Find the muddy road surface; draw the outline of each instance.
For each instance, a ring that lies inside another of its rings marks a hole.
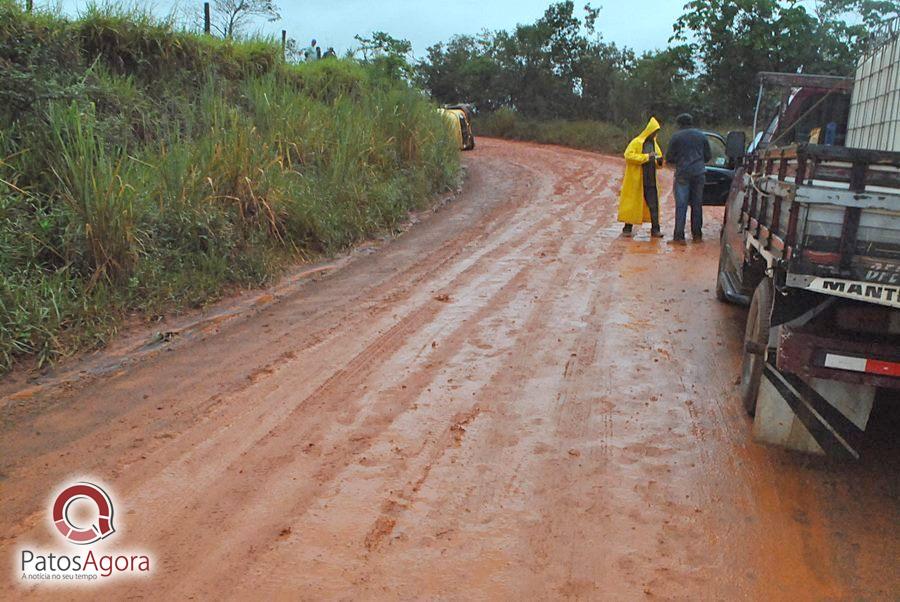
[[[736,390],[744,312],[713,299],[721,209],[708,209],[704,243],[677,247],[649,239],[646,227],[631,240],[621,238],[614,214],[623,164],[619,159],[557,148],[484,139],[465,159],[469,178],[460,197],[398,239],[332,273],[309,280],[264,309],[104,376],[5,398],[0,446],[0,547],[3,597],[110,597],[136,599],[831,599],[895,599],[900,591],[900,490],[894,416],[873,416],[872,442],[859,463],[836,464],[754,444]],[[61,485],[83,476],[108,484],[116,509],[116,534],[102,543],[108,551],[144,549],[153,555],[153,576],[79,588],[54,589],[18,583],[17,549],[60,544],[50,527],[48,503]],[[667,237],[674,212],[667,174],[662,189]]]

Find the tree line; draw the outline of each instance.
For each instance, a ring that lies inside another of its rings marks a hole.
[[[506,106],[529,118],[591,119],[609,121],[640,121],[649,115],[669,117],[688,109],[707,122],[746,122],[752,114],[756,92],[755,77],[758,71],[771,71],[850,75],[871,31],[879,25],[900,15],[900,2],[893,0],[689,0],[674,25],[667,49],[640,53],[604,40],[602,33],[602,11],[587,4],[579,11],[572,0],[552,3],[537,21],[506,31],[484,32],[477,36],[459,35],[428,48],[426,57],[415,66],[418,82],[440,102],[473,102],[479,110],[490,112]]]
[[[900,18],[900,0],[687,0],[681,16],[674,22],[668,48],[640,53],[605,40],[602,34],[602,10],[586,4],[579,10],[572,0],[552,2],[537,21],[510,29],[456,37],[428,48],[424,59],[413,61],[411,44],[381,31],[355,38],[360,47],[347,54],[364,63],[374,63],[390,76],[414,81],[441,103],[471,102],[481,111],[490,112],[505,107],[531,119],[588,119],[618,122],[637,122],[652,114],[668,118],[688,109],[707,122],[745,123],[751,118],[756,93],[755,76],[760,71],[799,72],[849,76],[870,34],[886,21]],[[226,39],[235,36],[255,20],[277,21],[281,16],[274,0],[212,0],[213,30]],[[286,57],[298,55],[295,40],[287,40]]]

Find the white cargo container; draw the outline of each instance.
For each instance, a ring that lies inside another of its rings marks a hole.
[[[869,50],[860,60],[856,72],[848,125],[847,147],[887,151],[900,151],[900,34],[899,21],[893,21],[875,36]]]

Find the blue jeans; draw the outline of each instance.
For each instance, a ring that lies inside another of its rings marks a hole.
[[[676,178],[674,192],[676,204],[674,238],[683,240],[688,207],[691,207],[691,231],[694,236],[702,235],[702,205],[705,182],[705,173],[695,176],[680,176]]]

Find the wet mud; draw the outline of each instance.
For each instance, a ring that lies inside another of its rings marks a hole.
[[[614,219],[622,160],[553,147],[484,139],[465,159],[470,177],[460,197],[398,239],[301,283],[243,319],[231,320],[83,384],[4,397],[0,452],[0,592],[4,599],[66,597],[250,599],[894,599],[900,591],[900,498],[896,413],[881,410],[861,462],[837,464],[755,444],[736,390],[744,310],[714,300],[721,208],[707,208],[704,243],[674,247],[649,238],[649,227],[624,240]],[[47,503],[53,491],[72,476],[90,476],[110,485],[117,510],[117,533],[108,546],[152,551],[156,570],[151,578],[113,582],[81,591],[21,587],[12,568],[16,548],[27,543],[51,545]],[[662,212],[669,236],[673,214],[670,177],[664,174]]]

